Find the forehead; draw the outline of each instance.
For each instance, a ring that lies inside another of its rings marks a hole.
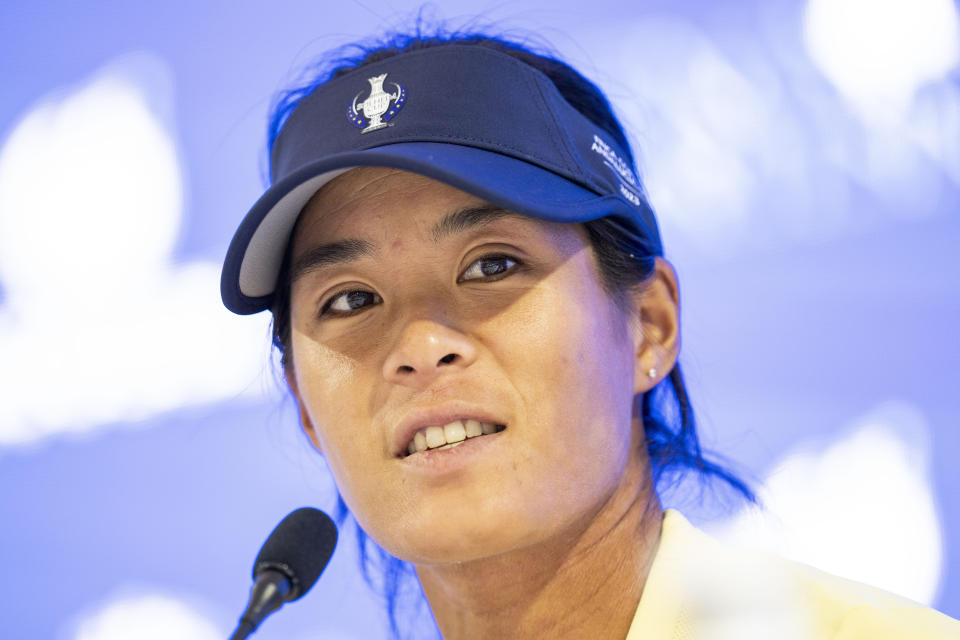
[[[496,234],[504,242],[516,243],[544,259],[563,261],[584,250],[593,257],[587,233],[582,224],[551,222],[525,216],[493,205],[444,183],[412,173],[384,168],[360,168],[349,171],[329,183],[308,202],[296,225],[289,252],[290,265],[286,277],[290,283],[309,273],[372,259],[379,261],[390,256],[394,259],[409,261],[412,256],[424,256],[447,247],[458,247],[457,238],[468,240],[484,233]]]
[[[454,206],[469,204],[481,204],[481,200],[441,182],[410,172],[379,167],[359,167],[336,177],[316,193],[305,206],[297,224],[297,231],[311,231],[310,235],[338,236],[348,231],[354,234],[365,229],[376,230],[402,213],[407,223],[415,222],[416,218]]]
[[[576,225],[545,222],[501,209],[447,184],[416,174],[400,170],[376,167],[364,167],[351,170],[337,177],[316,193],[306,205],[294,230],[292,252],[294,257],[316,245],[349,238],[362,238],[376,244],[385,244],[400,231],[435,242],[464,229],[485,226],[495,221],[521,228],[526,235],[542,232],[565,235],[575,232]]]

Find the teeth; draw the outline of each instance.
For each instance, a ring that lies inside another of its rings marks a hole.
[[[466,435],[465,428],[462,422],[458,420],[449,423],[443,427],[443,431],[446,443],[453,443],[460,442],[466,439]]]
[[[435,448],[446,444],[443,427],[436,426],[432,426],[426,428],[426,443],[428,448]]]
[[[482,434],[482,428],[480,422],[470,419],[465,422],[465,429],[466,437],[469,438],[478,436]]]
[[[407,453],[411,454],[429,449],[447,449],[462,443],[467,439],[484,435],[492,434],[501,431],[505,428],[492,423],[479,422],[473,418],[465,421],[457,420],[442,426],[430,426],[417,432],[408,444]]]

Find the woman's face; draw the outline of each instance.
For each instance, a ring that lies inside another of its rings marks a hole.
[[[592,252],[581,225],[551,223],[503,212],[468,194],[422,176],[390,169],[366,168],[349,171],[324,187],[305,208],[294,235],[291,276],[292,363],[287,376],[298,398],[304,427],[325,457],[346,502],[366,531],[390,553],[419,564],[464,561],[522,549],[587,523],[619,489],[634,492],[647,464],[638,420],[632,418],[636,353],[643,335],[634,320],[624,316],[602,290]],[[429,445],[461,438],[455,425],[440,442],[435,427],[470,419],[506,427],[498,432],[466,438],[456,446],[407,454],[418,430]]]

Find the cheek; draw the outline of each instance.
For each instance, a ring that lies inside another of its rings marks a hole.
[[[351,427],[363,420],[362,411],[365,404],[356,390],[370,387],[359,379],[359,367],[357,361],[343,353],[330,348],[295,330],[292,337],[294,371],[297,387],[315,437],[331,469],[351,468],[350,461],[359,455],[360,446],[370,444],[362,441],[370,433]]]
[[[576,289],[554,291],[516,310],[510,326],[498,328],[497,335],[509,337],[494,354],[519,397],[522,414],[518,415],[517,446],[502,476],[510,480],[498,489],[506,498],[493,520],[502,523],[505,533],[530,541],[547,531],[558,531],[592,517],[626,479],[631,449],[632,380],[631,349],[617,333],[605,306],[605,299]]]
[[[496,356],[517,388],[527,415],[521,417],[541,443],[554,450],[556,457],[551,463],[580,469],[600,457],[621,467],[629,449],[633,393],[633,344],[627,337],[619,311],[591,277],[564,278],[561,286],[547,288],[535,298],[525,298],[510,316],[510,326],[498,327],[497,335],[510,337]]]
[[[575,263],[565,267],[575,274],[558,274],[557,281],[539,291],[537,296],[523,297],[509,317],[509,326],[497,327],[497,336],[507,336],[510,355],[502,355],[501,362],[506,369],[515,363],[525,369],[525,379],[555,397],[558,407],[580,399],[600,409],[610,405],[623,409],[625,393],[629,398],[632,392],[633,346],[629,339],[621,313],[601,289],[588,265]]]
[[[362,360],[326,346],[304,334],[294,334],[293,339],[297,385],[317,440],[338,489],[354,516],[365,530],[376,533],[379,541],[401,521],[404,510],[403,493],[395,477],[390,474],[391,465],[380,463],[387,454],[387,443],[383,434],[372,428],[373,420],[371,412],[378,386],[378,373],[362,366]]]
[[[346,387],[357,372],[357,362],[343,353],[330,348],[312,339],[306,335],[294,329],[292,333],[293,360],[297,375],[298,384],[301,380],[310,383],[311,387],[320,382],[334,393]]]

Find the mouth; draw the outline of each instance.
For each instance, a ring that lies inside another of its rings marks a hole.
[[[500,432],[506,429],[505,425],[483,422],[472,419],[465,420],[455,420],[444,425],[428,426],[418,430],[410,440],[405,451],[401,457],[407,457],[424,451],[454,448],[471,439],[478,438]]]

